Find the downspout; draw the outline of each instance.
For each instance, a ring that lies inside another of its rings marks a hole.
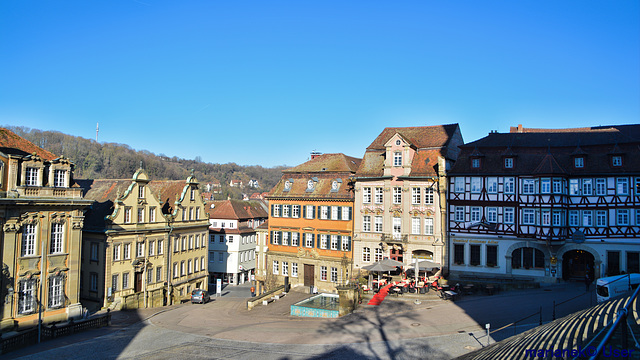
[[[169,232],[167,235],[167,253],[166,260],[167,258],[166,269],[166,280],[167,284],[166,303],[167,305],[171,305],[171,291],[172,285],[171,270],[172,272],[171,265],[171,258],[172,254],[171,243],[172,245],[171,236],[174,229],[173,224],[173,216],[169,220]]]

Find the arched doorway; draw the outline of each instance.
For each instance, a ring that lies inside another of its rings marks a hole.
[[[563,272],[563,280],[584,280],[587,273],[591,279],[594,279],[594,257],[590,252],[583,250],[572,250],[565,253],[562,260]]]

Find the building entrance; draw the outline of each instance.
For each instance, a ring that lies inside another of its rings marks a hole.
[[[314,280],[315,270],[314,265],[306,264],[304,264],[304,286],[314,286]]]
[[[393,249],[393,247],[390,251],[390,259],[395,260],[401,262],[403,262],[403,250],[399,248],[397,249]]]
[[[563,280],[584,280],[587,273],[591,279],[594,279],[594,258],[592,254],[587,251],[581,250],[574,250],[566,252],[563,256]]]

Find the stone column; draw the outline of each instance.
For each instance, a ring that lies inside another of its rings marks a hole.
[[[2,305],[2,318],[0,321],[0,331],[11,330],[15,327],[14,315],[17,304],[17,299],[18,287],[16,272],[16,260],[20,250],[18,235],[20,228],[16,220],[12,220],[4,224],[3,229],[3,241],[1,269],[2,282],[0,290],[0,301]],[[14,289],[11,291],[8,289]]]
[[[350,286],[338,286],[337,289],[339,297],[339,317],[350,313],[354,311],[356,307],[358,299],[358,289]]]

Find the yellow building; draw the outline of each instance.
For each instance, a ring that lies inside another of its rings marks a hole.
[[[2,261],[2,273],[0,289],[1,311],[0,330],[8,330],[37,325],[40,317],[45,322],[62,321],[82,316],[79,294],[80,274],[81,232],[83,224],[83,210],[90,202],[82,199],[82,191],[73,181],[73,164],[67,160],[40,148],[6,129],[0,129],[0,221],[2,225],[0,236],[0,257]]]
[[[208,289],[208,239],[208,219],[196,178],[192,175],[185,181],[151,181],[143,169],[139,169],[130,180],[83,180],[79,182],[87,192],[85,197],[96,201],[86,215],[87,221],[84,231],[85,247],[96,250],[86,254],[83,264],[83,299],[88,303],[99,303],[116,308],[156,307],[188,300],[193,289]]]

